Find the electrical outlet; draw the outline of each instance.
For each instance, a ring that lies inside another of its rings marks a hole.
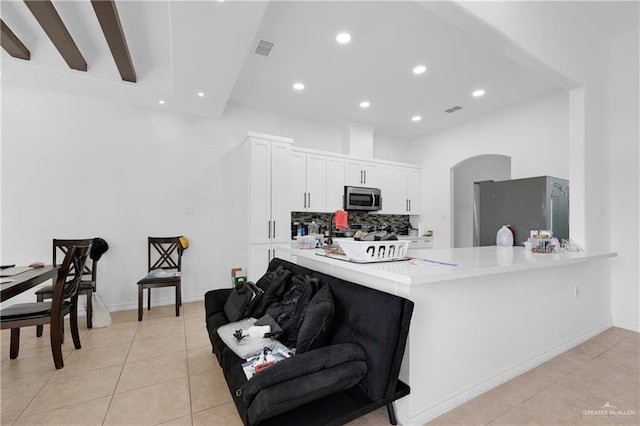
[[[580,289],[579,285],[575,285],[574,290],[574,298],[578,298],[580,294]]]

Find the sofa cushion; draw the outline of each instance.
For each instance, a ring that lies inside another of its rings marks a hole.
[[[307,309],[301,326],[298,335],[296,346],[296,352],[300,354],[319,347],[325,343],[334,316],[335,310],[333,297],[329,286],[323,286],[312,298]]]

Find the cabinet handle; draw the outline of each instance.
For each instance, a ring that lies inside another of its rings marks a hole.
[[[311,200],[310,195],[311,195],[309,191],[308,196],[308,208],[311,208]]]
[[[271,239],[271,220],[269,220],[268,223],[268,239]]]
[[[267,256],[268,254],[267,258],[268,256],[268,264],[270,263],[271,259],[271,249],[268,249]]]
[[[367,183],[366,170],[365,168],[364,173],[364,182],[362,183],[366,184]]]
[[[277,221],[273,220],[273,237],[275,240],[276,236],[276,222]]]
[[[362,168],[360,172],[361,176],[360,182],[362,185],[363,181],[363,171]]]
[[[304,192],[303,195],[303,207],[305,208],[307,207],[306,202],[306,192]]]
[[[411,199],[408,200],[409,204],[409,213],[411,210]]]

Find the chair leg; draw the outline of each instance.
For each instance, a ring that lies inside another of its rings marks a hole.
[[[86,314],[87,328],[90,329],[92,328],[92,315],[93,311],[92,302],[92,293],[93,293],[91,289],[88,289],[86,295]]]
[[[387,404],[387,409],[388,413],[389,421],[391,425],[397,425],[397,419],[394,404],[392,401],[391,403]]]
[[[81,345],[79,336],[78,323],[77,307],[78,299],[77,301],[78,296],[76,294],[75,299],[75,306],[72,306],[70,313],[70,327],[73,341],[75,349],[81,349]]]
[[[63,317],[60,323],[60,340],[61,344],[64,344],[65,336],[64,323],[64,319]],[[51,326],[50,327],[51,329]]]
[[[138,321],[141,321],[143,317],[143,289],[142,285],[138,285]]]
[[[56,369],[60,369],[64,367],[64,366],[61,348],[63,343],[64,331],[63,326],[55,327],[53,321],[50,328],[50,333],[51,349],[55,367]],[[61,318],[61,323],[64,323],[64,318]]]
[[[151,297],[150,293],[151,287],[147,288],[147,300],[148,310],[152,309],[151,308]]]
[[[180,288],[180,284],[178,283],[175,287],[175,298],[176,316],[180,316],[180,305],[181,307],[180,299],[180,295],[181,293]]]
[[[18,355],[19,351],[20,335],[20,328],[12,328],[11,330],[10,341],[10,359],[16,359]]]
[[[41,337],[43,334],[43,325],[37,325],[36,328],[36,335],[37,337]],[[37,302],[43,302],[44,300],[44,298],[42,294],[38,294],[36,295],[37,299]]]

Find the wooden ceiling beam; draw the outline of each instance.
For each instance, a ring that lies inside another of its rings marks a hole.
[[[136,83],[136,75],[124,33],[122,27],[114,0],[90,0],[109,47],[122,79],[122,80]]]
[[[30,60],[30,52],[24,44],[20,40],[5,23],[4,21],[0,19],[1,35],[0,39],[2,48],[10,55],[13,57],[26,60]]]
[[[23,0],[29,9],[45,32],[70,68],[82,71],[87,71],[87,64],[85,60],[53,5],[50,0]]]

